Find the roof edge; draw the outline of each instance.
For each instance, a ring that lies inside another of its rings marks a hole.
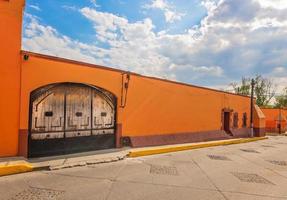
[[[135,76],[152,79],[166,82],[170,83],[184,86],[197,88],[211,91],[216,92],[222,93],[230,95],[238,96],[248,98],[250,98],[250,96],[249,96],[238,94],[233,93],[220,90],[206,87],[194,85],[186,83],[170,80],[157,77],[150,76],[139,74],[134,72],[117,69],[110,67],[94,64],[70,59],[64,58],[48,55],[43,54],[39,53],[32,52],[24,50],[21,50],[21,54],[27,54],[32,56],[41,58],[46,59],[53,60],[61,62],[69,63],[79,65],[83,65],[87,67],[96,68],[104,70],[107,70],[122,73],[128,73]]]

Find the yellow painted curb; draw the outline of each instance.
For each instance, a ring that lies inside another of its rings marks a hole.
[[[160,147],[160,148],[157,147],[153,149],[134,150],[133,152],[133,150],[129,152],[128,157],[136,157],[152,155],[180,151],[196,149],[209,147],[225,145],[237,144],[251,142],[267,139],[269,138],[265,137],[257,137],[255,138],[245,138],[230,140],[218,141],[205,143],[185,145],[183,146]]]
[[[4,165],[0,165],[0,176],[10,175],[15,174],[27,172],[29,172],[33,171],[34,167],[31,165],[27,163],[22,163],[20,164],[16,164]]]

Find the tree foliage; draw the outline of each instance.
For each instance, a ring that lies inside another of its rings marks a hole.
[[[254,79],[255,84],[254,89],[254,95],[256,98],[256,102],[258,106],[268,106],[271,100],[275,95],[276,87],[272,80],[267,78],[262,77],[261,75],[257,75]],[[240,84],[234,83],[231,84],[235,92],[235,93],[243,95],[251,95],[251,78],[243,77]]]
[[[281,95],[280,95],[276,97],[275,98],[276,102],[275,103],[275,107],[278,108],[286,108],[287,106],[287,87],[286,87]]]
[[[250,95],[251,91],[251,80],[250,78],[242,77],[241,82],[241,83],[239,86],[238,83],[231,83],[231,85],[233,88],[236,94],[246,95],[246,96]]]

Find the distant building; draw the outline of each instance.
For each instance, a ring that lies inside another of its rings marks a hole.
[[[283,109],[277,108],[261,108],[266,118],[266,132],[273,133],[285,133],[287,130],[287,109],[281,108]]]
[[[0,89],[1,93],[0,104],[0,156],[13,156],[20,155],[31,157],[45,156],[119,147],[126,145],[135,147],[215,140],[250,136],[250,97],[238,95],[221,91],[145,76],[134,73],[96,65],[29,52],[21,51],[21,38],[22,14],[25,0],[1,0],[0,5],[0,51],[1,55],[0,64]],[[265,126],[264,115],[256,105],[254,111],[254,130],[255,136],[262,136],[265,132]]]

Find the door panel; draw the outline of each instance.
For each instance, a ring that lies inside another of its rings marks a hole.
[[[64,135],[64,102],[65,96],[63,92],[63,88],[58,88],[51,91],[46,92],[42,94],[33,102],[32,109],[32,120],[31,131],[33,139],[43,139],[62,138]],[[46,133],[44,134],[38,134],[40,133]]]
[[[114,115],[115,117],[114,109],[114,105],[110,102],[106,100],[103,96],[94,92],[93,95],[93,129],[108,129],[114,127]],[[106,131],[108,135],[111,131]],[[95,133],[97,132],[96,130]]]
[[[67,88],[66,101],[66,130],[69,131],[79,131],[90,130],[91,128],[91,89],[87,87],[85,88],[77,86],[73,86],[69,88]]]

